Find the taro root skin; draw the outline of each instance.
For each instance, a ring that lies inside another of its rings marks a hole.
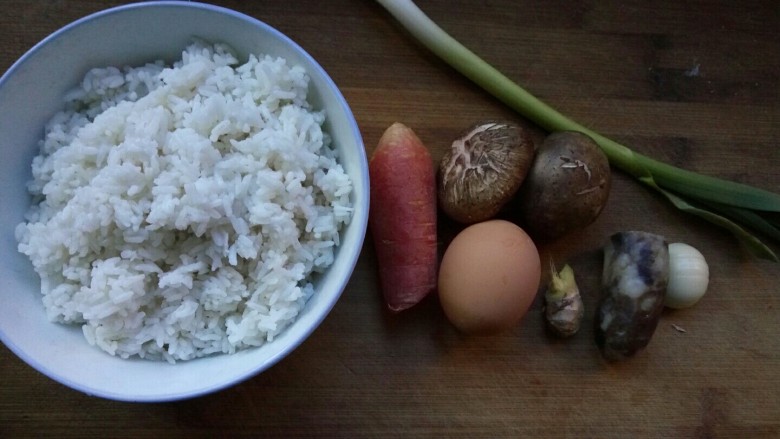
[[[494,217],[517,192],[526,176],[533,160],[535,147],[532,139],[526,130],[518,124],[508,121],[483,121],[472,126],[453,142],[449,151],[445,153],[440,163],[438,175],[438,196],[439,204],[443,212],[456,221],[466,224],[480,222]]]
[[[633,231],[614,234],[605,246],[602,283],[603,295],[597,308],[596,321],[596,342],[604,358],[610,361],[615,361],[630,358],[648,345],[662,314],[669,273],[669,262],[668,245],[664,237],[650,233]]]
[[[607,202],[611,186],[611,172],[608,160],[604,153],[590,137],[578,132],[568,131],[553,133],[546,137],[536,153],[535,158],[519,194],[520,202],[520,212],[525,226],[533,236],[542,239],[551,240],[592,224],[601,213]]]

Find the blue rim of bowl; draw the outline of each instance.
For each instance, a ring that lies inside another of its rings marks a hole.
[[[339,292],[316,319],[314,323],[294,342],[270,358],[259,367],[220,383],[188,392],[138,397],[92,388],[63,377],[30,357],[6,336],[4,332],[0,331],[0,341],[19,358],[32,367],[52,379],[68,387],[88,395],[112,400],[130,402],[167,402],[195,398],[226,389],[247,380],[272,367],[301,345],[321,324],[341,297],[358,261],[361,251],[357,250],[352,256],[348,264],[347,278]],[[289,37],[267,23],[240,12],[220,6],[197,2],[186,2],[167,0],[127,4],[98,11],[78,19],[54,31],[32,47],[10,66],[0,78],[0,88],[30,58],[54,40],[84,24],[106,16],[133,9],[157,7],[193,8],[231,16],[265,29],[297,50],[312,64],[335,92],[339,105],[349,117],[352,134],[358,141],[359,146],[364,145],[356,120],[346,100],[335,83],[320,64],[305,50]],[[366,192],[366,209],[361,211],[356,209],[352,221],[359,221],[358,225],[362,230],[367,231],[369,196]],[[361,183],[367,190],[370,186],[367,172],[361,175]],[[367,163],[365,148],[359,148],[360,162]],[[362,247],[366,233],[362,233],[357,243],[358,250]]]

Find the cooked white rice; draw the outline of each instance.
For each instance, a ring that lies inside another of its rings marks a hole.
[[[161,61],[136,68],[102,68],[89,71],[79,88],[66,96],[67,108],[49,121],[39,155],[32,162],[33,181],[28,186],[35,200],[25,222],[16,228],[20,251],[28,256],[41,279],[43,303],[51,321],[81,325],[86,341],[113,355],[177,361],[266,344],[293,322],[313,292],[312,279],[332,264],[341,229],[351,220],[351,184],[322,125],[326,114],[314,110],[306,101],[309,78],[302,68],[269,56],[251,56],[242,66],[224,45],[193,44],[184,51],[182,59],[167,69]]]

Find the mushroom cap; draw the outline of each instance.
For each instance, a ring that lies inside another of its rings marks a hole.
[[[607,157],[595,142],[588,136],[579,132],[563,131],[548,135],[538,149],[526,180],[518,194],[520,214],[524,225],[535,238],[550,241],[576,230],[581,229],[595,221],[606,205],[611,187],[611,171]]]
[[[510,121],[486,120],[473,125],[454,141],[441,160],[438,175],[438,196],[439,204],[444,213],[456,221],[467,224],[483,221],[495,216],[508,201],[515,195],[526,176],[533,160],[534,152],[534,144],[529,132],[518,124]]]

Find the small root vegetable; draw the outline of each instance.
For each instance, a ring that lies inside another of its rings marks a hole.
[[[602,284],[604,292],[597,309],[596,320],[596,341],[604,358],[611,361],[620,360],[631,357],[646,347],[654,333],[662,313],[669,274],[669,258],[667,241],[661,236],[643,232],[623,232],[612,235],[604,249],[604,260]]]
[[[471,126],[466,132],[453,142],[450,150],[446,152],[440,163],[438,174],[438,201],[443,212],[456,221],[467,224],[488,220],[497,214],[508,201],[516,194],[528,171],[534,156],[534,144],[528,132],[518,124],[507,121],[484,121]]]
[[[578,132],[557,132],[549,135],[537,151],[533,163],[519,192],[521,216],[530,233],[537,238],[550,240],[593,223],[602,211],[607,201],[611,184],[611,172],[607,158],[595,142],[587,136]]]
[[[575,278],[573,269],[567,264],[558,273],[551,262],[552,278],[545,294],[545,315],[548,327],[557,335],[563,337],[571,337],[579,331],[584,314],[584,305]]]
[[[665,306],[676,309],[688,308],[694,305],[703,297],[707,290],[709,282],[709,267],[704,257],[696,248],[684,243],[670,243],[669,248],[669,282],[667,288],[665,300]]]
[[[436,288],[438,255],[437,250],[437,230],[434,164],[426,147],[411,129],[400,123],[395,123],[388,128],[381,137],[369,163],[370,185],[370,202],[369,223],[376,251],[381,289],[388,307],[392,312],[398,312],[415,305]]]

